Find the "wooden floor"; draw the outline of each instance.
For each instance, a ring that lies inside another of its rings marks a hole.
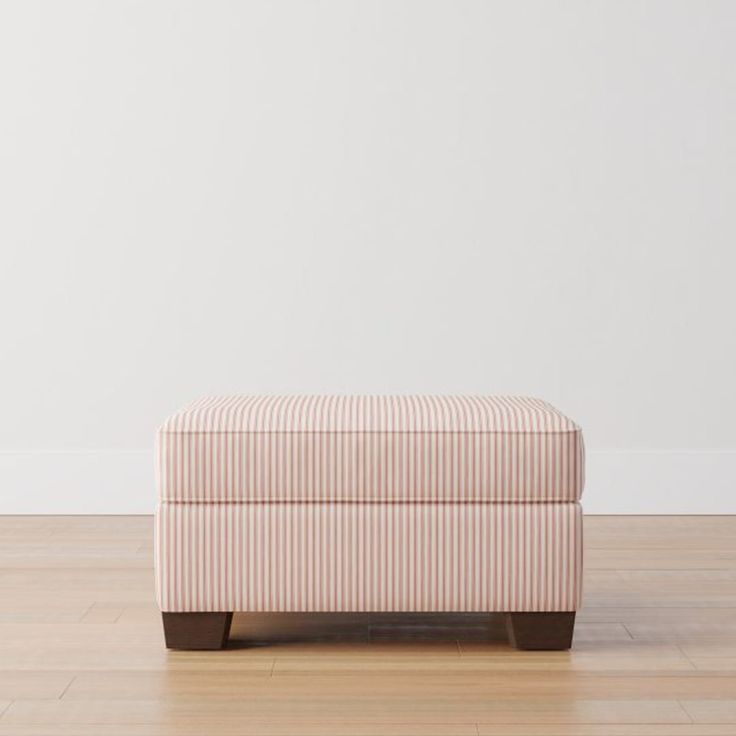
[[[160,617],[153,602],[152,521],[146,517],[0,517],[0,736],[150,736],[161,734],[245,735],[384,735],[705,736],[736,735],[736,517],[591,517],[586,519],[586,589],[572,653],[522,653],[509,649],[496,618],[481,616],[235,616],[233,649],[214,653],[167,652],[163,647]]]

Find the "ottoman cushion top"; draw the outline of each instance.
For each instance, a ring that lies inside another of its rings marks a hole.
[[[581,428],[541,399],[512,396],[205,396],[164,421],[157,434],[157,464],[159,491],[162,502],[442,502],[577,501],[583,491],[584,455]]]

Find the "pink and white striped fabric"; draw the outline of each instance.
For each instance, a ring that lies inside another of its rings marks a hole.
[[[366,611],[576,611],[581,597],[582,545],[581,511],[579,504],[422,504],[228,503],[224,504],[162,504],[157,519],[158,598],[162,611]]]
[[[522,397],[480,396],[233,396],[202,398],[164,422],[157,435],[159,488],[161,500],[196,502],[284,501],[297,502],[377,501],[448,502],[471,501],[577,501],[584,484],[584,449],[580,427],[542,400]]]
[[[164,422],[157,435],[157,470],[160,499],[156,522],[157,596],[162,611],[574,611],[580,603],[582,569],[582,523],[579,503],[584,481],[584,453],[581,429],[549,404],[534,398],[493,396],[236,396],[202,398]]]

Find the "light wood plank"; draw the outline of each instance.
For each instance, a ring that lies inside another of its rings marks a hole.
[[[732,725],[714,724],[639,724],[635,725],[593,724],[424,724],[399,723],[395,724],[353,723],[346,726],[304,722],[292,724],[260,722],[243,722],[239,724],[212,724],[206,729],[207,736],[476,736],[480,734],[484,736],[734,736]],[[182,723],[175,726],[144,724],[120,725],[108,724],[81,725],[58,724],[15,724],[3,727],[0,721],[0,736],[202,736],[202,725]]]
[[[628,628],[635,624],[644,624],[651,625],[664,624],[686,625],[721,624],[736,625],[736,607],[720,607],[716,608],[694,607],[667,607],[648,606],[635,608],[599,607],[586,607],[578,616],[579,622],[583,624],[619,623]]]
[[[37,699],[60,698],[73,681],[73,676],[68,673],[62,672],[5,671],[0,673],[0,693],[3,699]]]
[[[691,720],[676,700],[594,700],[524,699],[505,700],[475,697],[417,697],[408,702],[403,699],[377,696],[347,697],[324,695],[318,697],[299,695],[285,699],[278,696],[266,698],[205,699],[201,698],[158,700],[14,700],[2,717],[5,723],[157,724],[200,723],[203,728],[213,724],[247,720],[289,723],[310,721],[343,726],[356,722],[390,723],[411,722],[459,724],[493,722],[526,724],[543,723],[599,723],[603,724],[686,723]]]
[[[664,678],[659,671],[612,675],[600,673],[595,676],[579,671],[556,671],[554,678],[541,668],[537,671],[469,668],[452,670],[452,677],[438,678],[435,669],[419,668],[401,671],[375,668],[361,671],[289,670],[281,669],[277,660],[270,678],[247,672],[209,672],[206,679],[196,672],[107,672],[104,678],[88,673],[78,674],[64,695],[64,699],[141,700],[153,697],[167,699],[199,697],[234,698],[245,695],[250,698],[287,698],[334,696],[358,698],[363,696],[420,699],[430,696],[486,699],[491,693],[494,699],[523,700],[551,698],[563,700],[625,700],[681,698],[736,698],[736,678],[704,674],[696,677],[690,670]]]
[[[277,723],[244,720],[240,722],[214,722],[204,727],[199,723],[178,722],[174,725],[160,724],[128,724],[124,725],[106,724],[15,724],[4,726],[0,723],[0,736],[204,736],[293,736],[477,736],[476,724],[376,723],[325,724],[320,722]],[[721,732],[683,732],[679,736],[721,736]],[[529,731],[507,731],[511,734],[529,733]],[[651,736],[660,736],[660,731]]]
[[[729,673],[736,676],[736,657],[719,657],[712,656],[708,657],[688,657],[698,671],[711,672]]]
[[[706,700],[683,700],[682,705],[685,710],[696,723],[708,723],[733,724],[735,734],[736,732],[736,699],[708,699]]]

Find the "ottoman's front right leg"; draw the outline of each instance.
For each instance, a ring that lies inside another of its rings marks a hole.
[[[233,612],[186,612],[182,613],[168,612],[162,612],[163,624],[166,644],[167,648],[187,650],[214,650],[223,648],[227,644],[232,620]]]
[[[575,620],[575,612],[517,612],[506,614],[506,627],[511,645],[521,650],[566,650],[571,647]]]

